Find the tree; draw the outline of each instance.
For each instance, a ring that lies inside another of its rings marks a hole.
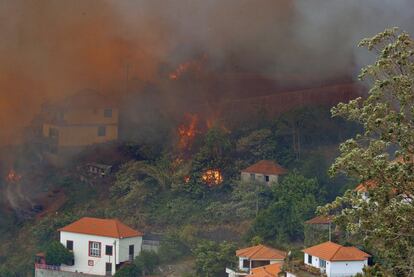
[[[221,244],[211,241],[201,241],[198,245],[194,251],[194,253],[196,260],[196,271],[198,276],[209,277],[227,276],[224,270],[226,266],[234,266],[236,263],[236,259],[235,254],[236,248],[234,244],[226,242],[220,243]]]
[[[277,146],[275,137],[270,129],[259,129],[261,130],[256,130],[245,136],[241,138],[237,141],[237,151],[243,160],[249,165],[262,159],[275,160],[276,156]]]
[[[368,187],[369,201],[365,201],[355,192],[349,191],[332,203],[321,209],[321,213],[331,213],[336,215],[336,222],[345,228],[352,234],[362,236],[365,242],[383,262],[383,266],[397,276],[414,276],[414,207],[413,203],[414,189],[414,108],[414,41],[409,35],[394,28],[386,30],[373,37],[361,41],[360,45],[377,54],[377,62],[362,69],[360,78],[372,85],[366,98],[358,98],[346,104],[340,103],[332,111],[333,116],[339,116],[362,125],[364,131],[353,138],[346,141],[340,145],[340,155],[330,169],[332,175],[342,173],[364,182],[369,180],[372,185]]]
[[[47,247],[45,253],[46,259],[46,263],[50,265],[54,265],[69,264],[73,261],[74,257],[73,253],[63,246],[60,242],[56,241],[52,241]]]
[[[317,181],[314,179],[308,179],[301,175],[297,171],[293,171],[286,176],[281,182],[272,188],[272,192],[273,198],[268,208],[260,211],[254,222],[249,237],[258,236],[266,240],[271,240],[279,242],[290,240],[303,239],[303,222],[312,216],[316,208],[320,202],[324,192],[319,190]]]
[[[140,255],[135,258],[134,263],[137,267],[141,269],[143,274],[141,275],[145,276],[147,274],[152,274],[157,266],[160,264],[160,259],[158,255],[153,251],[148,251],[145,250],[141,251]]]

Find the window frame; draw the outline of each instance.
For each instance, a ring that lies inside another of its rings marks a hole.
[[[106,127],[107,126],[98,126],[97,135],[99,137],[105,137],[106,135],[106,130],[107,132]]]
[[[312,264],[310,265],[314,264],[312,262],[313,256],[308,254],[308,259],[307,260],[308,264]]]
[[[113,246],[111,245],[105,245],[105,255],[109,256],[113,256]],[[108,248],[112,249],[111,250],[110,252],[112,253],[108,254]]]
[[[320,259],[319,260],[319,267],[322,268],[326,268],[326,260]]]
[[[73,251],[74,245],[74,241],[72,240],[66,240],[66,248],[71,251]],[[69,242],[71,245],[71,247],[69,247]]]
[[[88,244],[88,256],[91,257],[100,258],[101,256],[102,249],[102,245],[101,242],[93,241],[89,241]],[[99,246],[99,255],[92,255],[92,250],[96,250],[97,249],[92,247],[94,243],[98,244]]]
[[[111,108],[105,108],[104,111],[104,117],[107,118],[112,118],[113,116],[113,109]]]

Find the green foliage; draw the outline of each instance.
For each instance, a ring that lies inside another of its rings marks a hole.
[[[324,193],[319,190],[317,181],[314,179],[307,179],[295,171],[293,171],[286,176],[279,184],[274,185],[272,189],[273,199],[268,208],[260,212],[255,221],[250,232],[250,237],[258,236],[266,240],[279,242],[303,239],[303,222],[312,216],[316,208],[320,202],[320,195]]]
[[[235,254],[236,248],[234,244],[226,242],[220,243],[209,241],[201,241],[194,250],[194,254],[196,259],[196,271],[198,276],[209,277],[214,277],[225,276],[227,275],[224,270],[226,266],[233,267],[236,263],[236,259]]]
[[[117,277],[138,277],[142,276],[142,272],[141,269],[134,264],[128,264],[123,266],[117,271],[116,272],[114,276]]]
[[[272,160],[276,160],[277,156],[277,145],[276,140],[274,135],[270,129],[258,129],[260,130],[255,130],[246,136],[238,139],[236,147],[238,155],[242,158],[247,165],[249,165],[260,160],[265,159]]]
[[[362,181],[370,180],[375,182],[375,186],[368,188],[370,201],[365,201],[356,193],[349,191],[344,195],[325,207],[321,212],[337,214],[336,221],[350,232],[364,238],[364,242],[382,259],[384,267],[394,275],[401,276],[412,276],[414,272],[414,207],[412,203],[414,176],[414,165],[413,161],[414,149],[414,108],[414,40],[406,33],[400,33],[395,29],[389,29],[371,38],[365,39],[359,44],[377,54],[377,59],[375,63],[362,69],[360,78],[371,83],[371,88],[366,99],[358,98],[346,104],[340,104],[331,110],[334,116],[339,116],[351,121],[357,122],[363,126],[363,132],[355,137],[341,144],[340,149],[340,155],[330,169],[332,174],[345,173],[349,176]]]
[[[157,253],[153,251],[148,251],[145,250],[141,251],[140,255],[135,258],[134,263],[135,264],[137,268],[141,269],[142,272],[144,276],[147,274],[152,274],[156,268],[160,263],[160,259]]]
[[[164,263],[170,262],[178,260],[183,257],[184,257],[190,253],[190,249],[188,247],[180,238],[178,234],[174,233],[167,235],[161,242],[161,244],[158,253],[161,262]]]
[[[73,253],[63,246],[60,242],[56,241],[52,241],[47,247],[45,251],[46,261],[47,264],[52,265],[70,264],[74,257]]]
[[[33,226],[32,232],[33,236],[37,239],[39,245],[45,244],[50,241],[58,239],[58,234],[57,229],[58,229],[73,222],[74,221],[79,219],[79,216],[74,215],[70,213],[62,213],[57,216],[51,216],[41,219],[39,223]]]

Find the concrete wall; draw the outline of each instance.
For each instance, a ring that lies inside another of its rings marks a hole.
[[[43,137],[49,137],[49,130],[54,127],[59,133],[57,140],[57,146],[61,147],[76,146],[84,146],[91,145],[97,143],[103,143],[116,140],[118,139],[118,125],[114,124],[110,125],[101,124],[87,125],[63,125],[43,124]],[[98,136],[98,130],[100,126],[105,127],[106,131],[104,136]]]
[[[267,183],[277,183],[278,181],[278,175],[268,175],[257,173],[254,174],[254,179],[252,179],[251,174],[252,173],[242,172],[241,173],[241,180],[247,182],[257,182],[266,183],[265,179],[265,176],[269,176],[269,180]]]
[[[96,275],[85,274],[77,273],[72,272],[58,271],[43,269],[35,269],[35,277],[96,277]]]

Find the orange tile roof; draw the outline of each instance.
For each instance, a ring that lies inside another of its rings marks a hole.
[[[355,247],[351,246],[352,247],[346,247],[329,241],[324,243],[304,249],[303,252],[313,256],[315,256],[328,261],[359,261],[369,259],[367,258],[371,256]]]
[[[101,236],[117,238],[125,238],[132,237],[143,236],[143,233],[135,230],[129,227],[116,219],[102,219],[96,218],[84,217],[79,220],[72,223],[58,230],[61,231]]]
[[[269,174],[274,174],[279,175],[286,174],[287,170],[274,161],[266,160],[262,160],[242,170],[242,172],[250,173]]]
[[[306,221],[305,220],[305,224],[328,224],[332,223],[333,216],[319,216],[315,217]]]
[[[251,273],[246,277],[277,277],[280,272],[282,271],[281,268],[283,264],[284,263],[276,263],[272,264],[255,268],[251,270]]]
[[[358,185],[355,189],[355,191],[360,192],[367,192],[368,190],[369,189],[374,188],[378,186],[377,182],[373,180],[368,180]]]
[[[242,249],[237,250],[236,252],[236,256],[249,258],[251,260],[284,260],[286,256],[286,252],[280,250],[265,246],[260,244],[260,245],[250,247]]]

